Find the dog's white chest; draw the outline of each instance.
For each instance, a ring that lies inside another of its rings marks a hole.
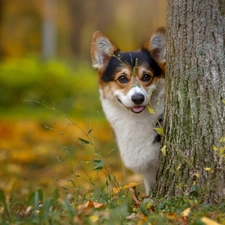
[[[152,115],[148,112],[147,108],[140,114],[135,114],[116,102],[109,100],[110,99],[101,98],[103,108],[107,118],[111,125],[114,130],[119,148],[122,159],[127,167],[141,174],[143,174],[152,167],[158,167],[158,156],[160,147],[160,143],[155,140],[157,134],[154,129],[157,125],[157,120],[159,115],[163,113],[163,98],[160,104],[162,105],[161,110],[158,111],[157,115]]]

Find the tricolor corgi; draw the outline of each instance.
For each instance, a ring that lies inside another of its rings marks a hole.
[[[129,52],[122,52],[102,33],[98,31],[94,33],[91,46],[92,66],[98,70],[98,81],[100,89],[100,98],[104,112],[114,131],[120,152],[121,157],[126,167],[127,167],[143,176],[147,196],[151,187],[154,183],[159,165],[160,137],[157,133],[154,128],[156,128],[162,120],[164,109],[165,75],[165,28],[159,28],[141,49]]]

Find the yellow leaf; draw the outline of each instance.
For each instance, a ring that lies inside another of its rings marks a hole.
[[[222,137],[219,141],[220,143],[225,142],[225,137]]]
[[[217,147],[213,145],[212,148],[215,152],[216,151],[219,149]]]
[[[195,173],[194,176],[198,178],[201,176],[197,173]]]
[[[223,154],[225,150],[225,146],[224,146],[220,148],[218,154],[221,155]]]
[[[203,168],[207,171],[210,171],[212,169],[208,167]]]
[[[176,214],[172,212],[171,212],[167,214],[166,217],[171,220],[175,220],[176,218]]]
[[[155,129],[157,133],[163,136],[164,136],[164,132],[162,128],[154,128],[154,131]]]
[[[184,159],[185,163],[189,164],[190,162],[185,156]]]
[[[177,170],[179,170],[181,168],[181,164],[180,163],[176,169]]]
[[[150,107],[148,107],[148,111],[151,112],[149,113],[155,115],[155,113],[154,109],[153,109]]]
[[[138,183],[136,182],[132,182],[128,184],[123,187],[123,189],[129,189],[130,187],[134,187],[138,185]]]
[[[119,188],[115,187],[112,189],[113,194],[117,194],[121,191],[122,187],[117,187]]]
[[[165,156],[166,156],[166,150],[167,146],[165,144],[161,149],[162,154]]]
[[[188,208],[184,210],[181,214],[183,217],[188,217],[190,213],[191,209],[192,208]]]
[[[225,99],[222,99],[222,101],[225,105]]]
[[[212,220],[206,217],[202,217],[201,220],[201,221],[205,223],[205,225],[221,225],[215,221]]]
[[[91,217],[90,215],[90,220],[95,223],[99,220],[99,217],[96,215],[92,215]]]

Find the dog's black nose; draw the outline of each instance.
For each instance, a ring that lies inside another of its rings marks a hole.
[[[143,94],[138,93],[134,94],[131,98],[132,102],[136,104],[142,104],[144,102],[145,96]]]

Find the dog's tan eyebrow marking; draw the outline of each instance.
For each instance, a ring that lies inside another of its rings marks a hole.
[[[129,73],[129,69],[128,68],[124,68],[120,71],[127,74]]]
[[[148,69],[144,66],[140,66],[138,70],[139,74],[142,75],[145,73],[146,73],[153,77],[154,75],[152,71]]]
[[[131,71],[127,68],[122,68],[124,69],[119,70],[115,77],[115,78],[119,76],[124,75],[129,76],[130,72]]]

